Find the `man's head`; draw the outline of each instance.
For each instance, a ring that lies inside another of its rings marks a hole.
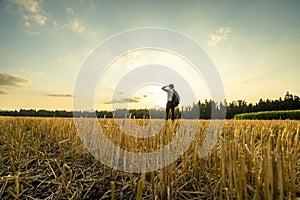
[[[169,84],[169,86],[172,90],[174,88],[174,84]]]

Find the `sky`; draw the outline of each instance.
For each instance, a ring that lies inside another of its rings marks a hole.
[[[300,1],[296,0],[284,1],[245,1],[235,0],[224,1],[168,0],[164,1],[152,0],[127,1],[116,0],[108,1],[85,0],[1,0],[0,6],[0,110],[36,109],[59,110],[72,110],[75,84],[80,70],[93,51],[104,42],[115,35],[129,30],[146,27],[154,27],[176,31],[189,37],[203,49],[214,64],[220,76],[227,101],[231,101],[240,99],[255,103],[260,99],[277,99],[284,96],[287,91],[299,96],[300,92],[299,76],[300,72],[300,11]],[[210,99],[210,93],[203,78],[195,77],[195,73],[190,69],[190,65],[178,56],[167,51],[149,50],[140,50],[131,52],[116,58],[107,69],[95,89],[95,109],[99,110],[112,109],[124,103],[131,108],[165,106],[166,94],[160,88],[172,81],[171,75],[183,78],[173,81],[177,90],[181,93],[182,104],[188,104],[195,100]],[[145,83],[139,82],[140,74],[148,72],[150,82]],[[142,66],[143,70],[139,74],[135,66]],[[159,75],[151,82],[156,69]],[[189,86],[194,89],[188,92],[184,88]],[[128,85],[131,89],[126,92],[122,91]],[[173,64],[178,71],[172,69]]]

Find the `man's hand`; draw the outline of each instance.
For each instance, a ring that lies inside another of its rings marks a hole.
[[[167,85],[165,86],[164,87],[163,85],[162,90],[167,91],[166,88],[170,86]]]

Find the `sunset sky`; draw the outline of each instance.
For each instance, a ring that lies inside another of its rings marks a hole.
[[[276,99],[283,96],[288,91],[296,95],[300,95],[300,86],[299,82],[300,72],[300,1],[296,0],[284,1],[194,1],[171,0],[167,1],[145,0],[127,1],[65,0],[1,0],[0,6],[0,110],[7,110],[24,109],[72,110],[73,93],[77,75],[82,65],[92,51],[100,44],[112,36],[131,29],[146,27],[158,27],[177,31],[191,38],[203,48],[214,63],[222,80],[227,101],[242,99],[248,102],[257,102],[260,98]],[[125,100],[130,100],[130,105],[137,108],[158,105],[164,106],[166,94],[160,89],[161,85],[170,83],[166,80],[161,80],[161,84],[145,85],[131,92],[131,96],[121,96],[123,91],[115,91],[113,100],[121,102]],[[112,97],[100,94],[114,93],[109,79],[122,79],[114,73],[107,71],[107,75],[104,80],[107,90],[96,92],[95,101],[97,110],[108,109]],[[141,60],[148,59],[151,63],[151,56],[158,58],[156,53],[150,52],[147,59],[144,54],[136,52],[130,55],[126,62],[121,58],[117,60],[114,66],[116,70],[122,71],[124,66],[136,62],[137,58]],[[202,101],[209,96],[207,92],[200,88],[195,96]],[[185,75],[185,81],[189,84],[195,83],[193,74],[188,71]],[[170,55],[165,55],[179,65],[180,61]],[[189,96],[180,96],[184,99],[188,102]],[[181,63],[182,70],[185,64]],[[177,87],[180,92],[180,83]]]

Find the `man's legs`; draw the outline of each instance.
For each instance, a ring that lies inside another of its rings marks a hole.
[[[173,122],[174,120],[174,116],[175,118],[174,114],[174,110],[175,108],[172,104],[171,108],[172,120]]]
[[[175,118],[174,110],[175,108],[172,104],[172,102],[167,102],[166,109],[166,118],[164,119],[168,120],[168,117],[170,109],[171,109],[171,117],[173,118],[171,118],[173,122]]]
[[[166,115],[165,119],[168,120],[168,117],[170,109],[171,109],[172,112],[171,103],[172,102],[167,102],[166,107]]]

